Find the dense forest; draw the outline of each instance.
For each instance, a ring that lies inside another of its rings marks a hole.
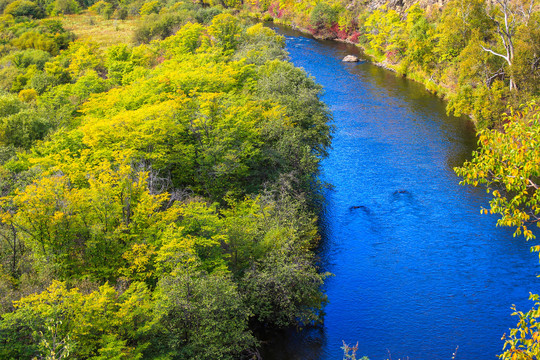
[[[220,9],[180,1],[165,8],[161,2],[122,4],[128,8],[114,9],[102,1],[89,8],[102,17],[140,13],[131,44],[110,45],[80,41],[62,26],[62,18],[50,18],[46,15],[68,14],[90,5],[67,1],[47,3],[19,0],[1,5],[4,15],[0,18],[2,41],[0,111],[0,222],[0,359],[135,359],[142,358],[221,359],[257,356],[257,329],[312,325],[319,321],[325,298],[319,288],[325,276],[317,271],[312,251],[318,240],[315,212],[320,185],[317,179],[318,165],[330,143],[329,113],[319,98],[321,88],[303,72],[285,61],[284,39],[261,25],[247,24]]]
[[[316,214],[322,186],[317,177],[319,163],[329,149],[332,130],[329,112],[319,98],[322,89],[301,70],[288,63],[283,38],[252,20],[274,20],[297,26],[318,36],[357,43],[374,62],[419,82],[448,101],[448,113],[469,115],[479,130],[480,148],[458,172],[467,184],[486,186],[493,197],[490,208],[483,211],[501,214],[499,224],[518,228],[516,233],[534,238],[529,226],[540,218],[540,145],[540,108],[535,102],[540,93],[540,14],[537,0],[451,0],[441,4],[381,4],[347,0],[294,1],[186,1],[0,0],[0,155],[0,359],[224,359],[257,358],[261,329],[298,328],[320,322],[326,298],[319,288],[327,275],[318,271],[314,251],[319,239]],[[503,359],[534,358],[540,351],[537,320],[540,316],[539,303],[528,313],[515,312],[521,320],[508,336]],[[82,27],[95,28],[107,23],[109,33],[81,37]]]

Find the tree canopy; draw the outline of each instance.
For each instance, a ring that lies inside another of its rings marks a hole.
[[[156,10],[156,1],[141,5],[140,45],[119,44],[106,47],[91,42],[77,41],[57,23],[9,11],[2,19],[3,34],[14,39],[5,51],[0,99],[0,357],[4,359],[33,358],[128,359],[233,359],[253,357],[259,344],[254,331],[259,327],[302,326],[320,321],[325,298],[320,288],[325,275],[318,271],[312,251],[318,240],[314,205],[320,185],[317,180],[318,165],[330,145],[331,129],[329,112],[319,98],[321,87],[303,71],[285,61],[284,39],[262,25],[250,25],[223,11],[183,2]],[[169,27],[144,33],[149,17],[157,17]],[[54,2],[54,9],[70,11],[72,5]],[[92,10],[100,13],[103,3]]]

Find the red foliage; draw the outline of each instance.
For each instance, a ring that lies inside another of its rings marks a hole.
[[[350,37],[349,36],[349,41],[353,42],[354,43],[358,43],[358,40],[360,36],[360,33],[358,31],[354,31]]]
[[[397,58],[398,52],[397,50],[393,50],[389,51],[385,54],[386,58],[387,61],[393,64],[397,62]]]
[[[316,35],[317,31],[318,33],[317,29],[314,28],[309,25],[308,24],[306,29],[313,35]]]
[[[280,9],[279,4],[280,3],[275,2],[270,5],[268,9],[268,13],[273,17],[277,18],[281,18],[283,15],[283,9]]]
[[[342,40],[346,39],[348,36],[346,32],[339,27],[338,23],[335,23],[328,29],[333,36],[334,37],[336,37]]]
[[[271,16],[275,17],[274,8],[275,8],[275,4],[271,4],[268,8],[268,12]]]

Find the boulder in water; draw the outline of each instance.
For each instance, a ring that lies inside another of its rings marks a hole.
[[[358,62],[359,60],[359,58],[353,55],[348,55],[344,57],[342,61],[345,62]]]

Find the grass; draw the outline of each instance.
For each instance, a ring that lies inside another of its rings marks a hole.
[[[84,41],[91,41],[97,43],[103,48],[120,43],[133,43],[134,33],[137,19],[116,20],[114,19],[106,20],[102,16],[92,14],[88,12],[75,15],[66,15],[53,18],[61,21],[65,29],[72,31],[77,37],[77,39]]]

